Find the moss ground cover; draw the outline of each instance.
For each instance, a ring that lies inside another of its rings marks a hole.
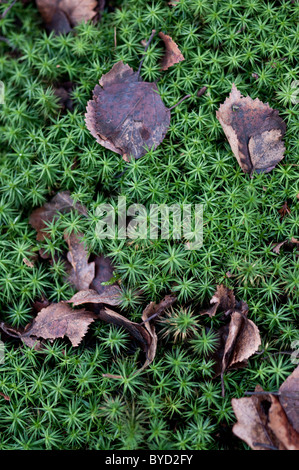
[[[258,383],[266,390],[276,390],[294,368],[286,351],[290,351],[292,342],[299,338],[298,319],[299,260],[296,251],[283,247],[277,255],[271,245],[298,236],[299,185],[298,180],[298,71],[295,59],[298,52],[298,2],[253,0],[181,0],[174,9],[163,1],[128,0],[106,10],[98,24],[80,24],[70,34],[57,36],[45,32],[35,4],[18,2],[0,22],[0,77],[5,86],[5,104],[0,106],[0,319],[15,327],[24,327],[33,317],[33,301],[44,296],[53,302],[69,299],[75,291],[64,281],[64,264],[56,257],[52,263],[40,260],[32,268],[23,262],[41,248],[53,255],[67,250],[63,235],[65,229],[83,232],[90,251],[110,257],[122,282],[123,293],[122,314],[138,322],[145,303],[160,299],[172,289],[178,297],[178,304],[158,325],[159,346],[156,359],[141,375],[133,375],[140,364],[140,350],[124,331],[97,321],[79,348],[72,348],[67,340],[55,341],[41,354],[12,340],[6,341],[6,360],[0,367],[0,390],[10,401],[0,395],[0,449],[205,449],[242,448],[244,444],[232,436],[231,427],[235,420],[230,403],[231,398],[242,396]],[[159,62],[163,54],[163,42],[156,37],[148,48],[142,69],[143,80],[155,81],[165,105],[170,108],[188,93],[191,97],[172,110],[171,124],[165,139],[158,148],[126,166],[121,157],[97,144],[86,128],[84,121],[85,107],[99,78],[121,59],[136,70],[144,50],[141,41],[148,39],[152,29],[170,34],[186,59],[162,73]],[[233,81],[242,94],[260,99],[279,111],[287,126],[285,159],[270,173],[251,176],[242,173],[214,113],[229,94]],[[204,204],[204,245],[199,251],[187,251],[180,240],[101,240],[96,235],[96,208],[103,202],[117,204],[117,196],[126,196],[128,204]],[[226,396],[222,399],[220,379],[213,377],[211,354],[217,345],[216,331],[222,324],[221,314],[211,318],[198,315],[221,282],[234,290],[236,297],[249,303],[249,316],[261,330],[262,353],[251,358],[246,368],[225,373]],[[58,192],[66,190],[89,210],[89,217],[83,217],[75,212],[63,215],[49,225],[49,238],[42,242],[36,242],[36,231],[27,223],[30,213]],[[72,109],[62,110],[53,90],[64,82],[73,82]],[[121,374],[122,380],[112,380],[101,376],[106,372]],[[284,218],[279,211],[286,201],[290,212]],[[204,85],[207,92],[199,98],[195,94]]]

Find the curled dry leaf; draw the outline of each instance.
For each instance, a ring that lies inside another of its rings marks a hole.
[[[36,0],[37,7],[49,31],[54,31],[57,33],[68,33],[75,26],[81,22],[90,20],[94,18],[96,14],[95,7],[96,9],[98,3],[97,0]]]
[[[139,72],[134,72],[132,68],[120,61],[114,65],[107,74],[103,75],[93,91],[93,99],[88,102],[85,117],[87,127],[99,144],[121,155],[127,162],[131,156],[137,159],[146,154],[148,148],[156,148],[164,139],[170,123],[170,112],[163,103],[159,94],[156,84],[140,81]]]
[[[155,358],[157,347],[157,337],[154,324],[150,322],[155,318],[160,315],[168,308],[176,302],[176,297],[172,295],[168,295],[158,304],[151,302],[144,310],[142,316],[143,323],[141,324],[135,323],[130,321],[124,317],[111,310],[106,308],[100,312],[100,319],[123,327],[127,329],[131,335],[137,339],[146,355],[146,359],[144,365],[134,374],[137,374],[144,370]],[[112,374],[105,374],[104,377],[115,378],[121,378],[121,376]]]
[[[222,393],[224,397],[224,390],[223,375],[225,371],[231,368],[238,368],[246,366],[248,358],[256,352],[261,344],[261,340],[258,328],[251,320],[247,318],[248,311],[248,307],[246,303],[242,301],[237,303],[235,308],[231,315],[229,324],[222,326],[218,332],[220,340],[220,343],[218,348],[214,355],[216,376],[217,375],[221,374],[222,388]]]
[[[86,290],[82,290],[76,293],[67,303],[73,303],[74,306],[76,306],[88,303],[101,304],[105,304],[113,306],[118,306],[121,302],[121,289],[117,286],[107,286],[106,285],[107,289],[99,295],[95,290],[90,289]]]
[[[161,70],[166,70],[173,65],[182,61],[186,59],[184,57],[182,54],[177,45],[170,36],[163,33],[164,32],[159,32],[159,37],[163,40],[166,49],[164,57],[162,58],[161,65]]]
[[[241,310],[235,310],[231,315],[228,336],[226,340],[222,362],[222,373],[227,369],[237,365],[244,364],[246,360],[256,352],[261,344],[261,340],[258,328],[254,323],[254,322],[247,318],[248,310],[247,303],[246,305],[243,301]]]
[[[48,307],[41,310],[31,324],[27,325],[23,332],[10,328],[6,328],[2,323],[1,328],[11,336],[19,337],[27,346],[37,349],[41,348],[41,340],[48,340],[52,341],[58,338],[68,337],[74,347],[79,345],[86,333],[90,324],[98,317],[95,314],[84,309],[74,310],[64,302],[50,304]]]
[[[229,142],[232,150],[239,164],[245,173],[262,172],[269,172],[283,159],[285,148],[282,139],[286,130],[286,126],[283,120],[279,116],[278,111],[273,109],[267,104],[265,104],[258,99],[253,100],[248,96],[244,98],[233,83],[231,94],[229,96],[216,113],[217,119],[219,120]]]
[[[67,279],[69,283],[75,286],[78,291],[88,289],[95,275],[95,263],[93,262],[89,263],[88,260],[89,256],[84,244],[82,240],[83,234],[77,234],[73,233],[69,236],[65,231],[64,238],[68,244],[69,250],[67,256],[70,266],[68,270],[68,277]]]
[[[77,210],[81,215],[87,216],[87,209],[83,205],[79,203],[75,203],[71,197],[69,191],[57,193],[52,199],[43,206],[39,208],[34,210],[30,216],[29,222],[32,226],[37,232],[37,240],[42,241],[50,236],[46,232],[47,223],[51,222],[55,217],[58,217],[58,212],[64,213],[69,212],[73,209]]]
[[[229,289],[222,284],[217,286],[216,290],[210,301],[211,307],[207,310],[200,312],[202,314],[208,314],[211,318],[215,315],[218,309],[221,309],[227,316],[233,310],[236,304],[236,300],[232,289]]]

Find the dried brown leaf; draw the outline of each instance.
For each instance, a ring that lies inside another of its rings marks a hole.
[[[75,286],[78,291],[88,289],[95,276],[95,263],[93,262],[89,263],[88,260],[89,257],[83,241],[82,240],[83,234],[77,234],[73,233],[69,236],[65,231],[64,238],[68,244],[69,250],[67,258],[71,266],[68,270],[68,277],[67,279],[69,283]]]
[[[229,331],[224,350],[222,362],[222,374],[226,369],[246,363],[245,361],[256,352],[261,344],[261,340],[258,328],[254,323],[254,322],[247,318],[248,309],[247,305],[243,301],[241,310],[236,310],[232,313],[229,325]]]
[[[90,289],[77,292],[67,303],[73,303],[74,306],[76,306],[88,303],[101,304],[105,304],[113,306],[118,306],[121,302],[121,289],[117,286],[107,286],[107,288],[102,294],[98,294],[95,290]]]
[[[269,410],[269,418],[268,427],[272,430],[279,441],[284,447],[287,450],[299,450],[299,435],[292,426],[287,417],[281,404],[277,397],[271,395],[272,404]]]
[[[253,100],[248,96],[244,98],[233,83],[231,94],[229,96],[216,113],[217,119],[219,120],[229,142],[232,150],[239,164],[245,173],[262,172],[269,172],[282,160],[285,148],[282,139],[286,130],[286,126],[283,120],[279,116],[278,111],[273,109],[267,104],[265,104],[258,99]]]
[[[79,345],[86,333],[90,324],[97,318],[95,314],[84,309],[74,310],[66,303],[61,302],[56,304],[54,303],[40,311],[36,318],[33,320],[32,324],[27,326],[24,332],[20,336],[24,343],[31,347],[35,344],[39,344],[39,339],[47,339],[52,341],[58,338],[68,337],[74,347]]]
[[[288,419],[292,425],[295,430],[299,433],[299,367],[298,365],[292,373],[285,381],[281,386],[279,390],[279,400],[286,414]]]
[[[143,324],[134,323],[114,312],[106,308],[105,311],[101,310],[100,318],[105,321],[116,324],[125,328],[139,341],[146,355],[146,359],[143,365],[135,374],[137,374],[144,370],[155,358],[157,347],[157,338],[154,323],[150,322],[155,318],[160,315],[168,308],[175,303],[176,297],[172,295],[168,295],[158,304],[151,302],[144,310],[142,316]],[[114,378],[121,378],[121,376],[112,374],[105,374],[105,377]],[[105,319],[102,314],[107,314]]]
[[[236,304],[236,300],[232,289],[229,289],[222,284],[217,286],[216,290],[210,301],[211,307],[207,310],[200,312],[202,315],[207,314],[212,318],[215,314],[219,308],[227,314],[229,314],[233,310]]]
[[[69,212],[73,209],[76,209],[81,215],[87,216],[87,210],[84,206],[79,203],[75,203],[71,197],[69,191],[66,191],[58,193],[48,202],[43,206],[39,208],[34,210],[30,216],[29,222],[37,232],[37,240],[42,241],[50,236],[45,232],[46,224],[52,221],[54,218],[58,216],[58,212],[63,213]]]
[[[267,417],[260,402],[265,399],[262,395],[257,397],[256,396],[246,397],[238,399],[232,399],[231,403],[235,415],[237,419],[237,423],[233,427],[233,433],[245,442],[254,450],[265,450],[271,448],[276,448],[277,442],[273,439],[271,434],[269,434],[267,427]]]
[[[85,118],[87,127],[99,144],[123,156],[126,161],[131,157],[140,158],[147,152],[147,148],[156,148],[164,139],[170,123],[170,111],[164,106],[155,83],[144,82],[139,80],[139,74],[127,65],[120,61],[106,74],[101,77],[93,92],[93,99],[88,102]]]
[[[94,18],[96,14],[95,8],[97,7],[97,0],[36,0],[36,3],[39,10],[48,30],[58,33],[67,33],[75,26],[81,22],[90,20]]]
[[[165,45],[166,50],[161,62],[161,70],[166,70],[173,65],[182,61],[186,59],[184,57],[182,54],[177,45],[170,36],[165,34],[161,31],[158,35],[163,41]]]
[[[272,249],[274,253],[279,254],[280,254],[280,249],[284,246],[291,249],[294,247],[298,247],[299,249],[299,240],[298,240],[293,237],[289,240],[285,240],[282,242],[275,244]]]

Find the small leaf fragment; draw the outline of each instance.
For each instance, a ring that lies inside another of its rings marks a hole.
[[[68,277],[67,279],[69,283],[75,286],[78,291],[88,289],[95,276],[95,262],[88,263],[88,253],[86,249],[82,240],[83,234],[75,234],[74,232],[69,236],[65,231],[64,238],[68,244],[69,250],[67,257],[70,264],[70,269],[68,269]]]
[[[182,54],[177,45],[170,36],[163,33],[164,32],[159,32],[159,36],[163,41],[165,45],[166,50],[161,62],[161,70],[166,70],[173,65],[182,61],[186,59],[184,57]]]

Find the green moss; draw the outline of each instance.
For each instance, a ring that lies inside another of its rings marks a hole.
[[[271,243],[298,236],[298,158],[296,88],[296,51],[298,2],[183,0],[173,9],[163,1],[129,0],[113,13],[105,12],[99,25],[81,24],[68,36],[46,36],[34,5],[17,3],[5,18],[0,20],[1,33],[10,43],[0,41],[0,79],[5,83],[5,105],[1,105],[0,194],[0,318],[13,325],[24,326],[32,315],[31,302],[43,294],[53,301],[69,298],[73,290],[63,281],[63,265],[44,262],[30,268],[22,261],[42,246],[51,253],[64,250],[63,231],[70,228],[83,231],[91,251],[110,255],[125,286],[123,313],[137,321],[146,302],[160,298],[174,286],[180,303],[175,310],[175,321],[159,325],[160,337],[157,358],[147,371],[137,376],[132,375],[140,365],[138,351],[125,333],[97,323],[78,350],[61,341],[49,346],[46,354],[37,353],[16,343],[7,343],[6,363],[0,367],[0,391],[10,397],[10,403],[0,396],[1,431],[0,448],[11,449],[77,448],[118,449],[203,449],[222,448],[232,441],[231,426],[234,419],[229,399],[241,396],[258,382],[267,390],[275,390],[293,368],[288,355],[278,355],[298,337],[299,273],[297,255],[282,248],[279,255],[272,252]],[[142,71],[143,79],[157,82],[165,106],[171,107],[188,92],[193,96],[173,110],[169,132],[159,148],[125,167],[120,157],[97,144],[84,125],[85,106],[98,79],[120,59],[137,70],[143,48],[141,41],[148,38],[153,28],[171,35],[187,59],[162,73],[158,66],[164,49],[157,36],[147,51]],[[130,244],[115,240],[101,240],[95,237],[96,207],[103,202],[115,203],[118,195],[127,196],[127,203],[201,203],[204,207],[204,245],[200,250],[187,253],[178,242],[137,240]],[[269,174],[255,175],[252,179],[239,168],[214,113],[228,95],[233,81],[243,94],[259,98],[279,111],[287,125],[285,159]],[[195,315],[208,301],[220,281],[234,288],[236,296],[249,303],[249,316],[260,327],[264,353],[251,359],[247,368],[225,375],[226,397],[222,399],[220,380],[212,379],[211,362],[206,352],[214,349],[215,336],[204,329],[222,325],[219,315],[213,320]],[[35,232],[28,223],[29,214],[59,190],[70,190],[74,198],[87,206],[91,216],[83,219],[74,213],[64,215],[49,226],[50,238],[38,245]],[[56,85],[67,81],[74,82],[72,111],[61,111],[53,91]],[[292,212],[282,220],[278,211],[286,200]],[[116,381],[102,377],[103,372],[121,373],[124,380]],[[196,92],[203,86],[208,86],[205,95],[197,99]],[[197,331],[194,337],[189,338],[185,328]],[[118,45],[114,49],[114,27]]]

